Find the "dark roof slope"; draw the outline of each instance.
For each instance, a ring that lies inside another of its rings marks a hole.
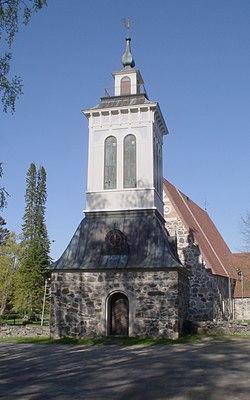
[[[86,217],[82,221],[78,227],[71,241],[59,260],[52,264],[51,269],[64,270],[79,270],[121,268],[184,268],[172,252],[167,231],[155,212],[140,212],[134,212],[86,213]],[[114,240],[118,239],[117,246],[109,240]]]
[[[163,183],[164,190],[172,202],[175,208],[186,227],[192,233],[207,264],[207,265],[211,270],[213,274],[224,276],[236,277],[235,271],[230,262],[231,251],[225,242],[210,218],[207,212],[202,209],[189,198],[164,178]]]
[[[146,104],[147,105],[152,103],[146,98],[147,97],[143,94],[139,94],[141,95],[135,94],[137,95],[123,96],[119,96],[107,97],[101,98],[101,102],[92,109],[96,109],[111,108],[133,106]]]
[[[231,255],[232,265],[238,273],[240,270],[243,274],[243,294],[242,291],[242,285],[240,280],[239,279],[237,280],[234,295],[234,297],[246,297],[250,297],[250,253],[248,252],[245,252],[241,253],[234,253]]]

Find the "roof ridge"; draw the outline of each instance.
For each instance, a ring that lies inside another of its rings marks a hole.
[[[232,252],[232,255],[247,255],[248,256],[249,255],[250,257],[250,252],[245,251],[243,252]]]

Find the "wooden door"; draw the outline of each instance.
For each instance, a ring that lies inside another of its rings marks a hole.
[[[120,293],[115,293],[112,297],[110,301],[110,335],[115,336],[128,336],[129,316],[129,303],[127,298],[124,294]]]

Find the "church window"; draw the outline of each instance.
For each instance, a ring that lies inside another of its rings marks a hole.
[[[131,81],[129,77],[123,77],[121,80],[121,95],[127,95],[131,94]]]
[[[111,136],[109,136],[105,141],[105,147],[104,145],[105,150],[104,159],[104,189],[115,189],[116,187],[116,178],[117,172],[116,174],[117,166],[117,141],[115,137]]]
[[[124,138],[124,188],[132,188],[136,187],[136,138],[134,135],[130,134]]]
[[[162,193],[162,150],[160,145],[156,137],[154,137],[154,150],[153,154],[154,158],[154,186],[157,192],[160,194]]]

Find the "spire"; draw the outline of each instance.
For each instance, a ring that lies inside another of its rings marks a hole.
[[[124,54],[123,55],[121,60],[124,67],[125,68],[132,68],[135,66],[135,62],[133,56],[131,52],[130,45],[131,38],[130,37],[130,18],[127,18],[127,20],[123,18],[122,21],[127,29],[126,45],[126,49]]]

